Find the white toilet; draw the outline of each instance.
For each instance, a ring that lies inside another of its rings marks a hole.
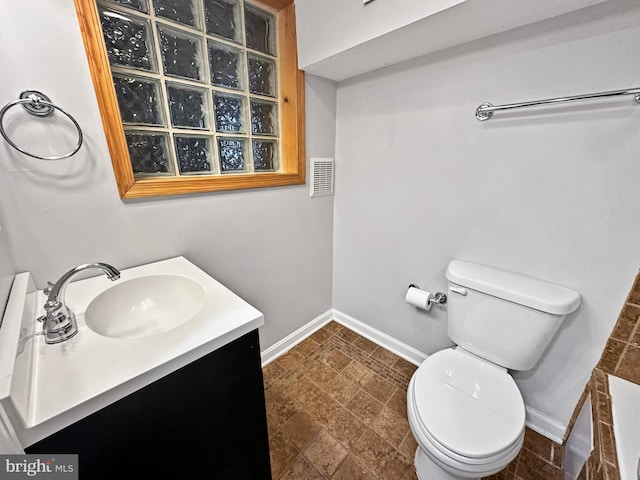
[[[561,286],[466,261],[452,260],[447,268],[448,290],[448,335],[457,346],[433,354],[418,368],[410,382],[407,401],[409,422],[418,445],[415,458],[415,465],[420,480],[478,479],[500,471],[518,454],[524,440],[525,418],[524,402],[517,386],[507,369],[528,370],[534,366],[555,334],[565,316],[578,308],[581,299],[577,292]]]

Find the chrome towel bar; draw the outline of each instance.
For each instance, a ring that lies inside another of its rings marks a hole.
[[[483,103],[476,109],[475,114],[476,118],[480,121],[485,121],[491,119],[493,115],[496,111],[545,105],[577,101],[611,97],[626,95],[634,95],[635,101],[640,104],[640,88],[627,89],[579,95],[567,97],[562,97],[518,103],[515,103],[495,106],[490,103]]]

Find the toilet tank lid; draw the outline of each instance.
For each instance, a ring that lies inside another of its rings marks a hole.
[[[459,260],[452,260],[447,267],[446,278],[452,283],[550,314],[565,315],[576,310],[580,304],[580,295],[572,289],[548,282],[486,266],[475,263]]]

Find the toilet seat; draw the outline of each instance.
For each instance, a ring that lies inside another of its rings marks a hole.
[[[505,369],[485,361],[459,348],[440,351],[431,356],[418,368],[411,381],[408,398],[408,410],[411,426],[417,441],[431,457],[445,468],[458,474],[465,473],[487,474],[491,471],[498,471],[516,456],[522,445],[524,436],[525,413],[523,400],[515,382]]]

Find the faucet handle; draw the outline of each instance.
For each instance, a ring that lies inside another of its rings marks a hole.
[[[55,284],[53,282],[49,281],[47,281],[47,287],[43,289],[43,294],[48,296],[52,290]]]
[[[50,315],[52,311],[58,310],[62,305],[62,303],[58,301],[52,301],[48,300],[45,304],[44,307],[45,311],[46,311],[48,316]]]

